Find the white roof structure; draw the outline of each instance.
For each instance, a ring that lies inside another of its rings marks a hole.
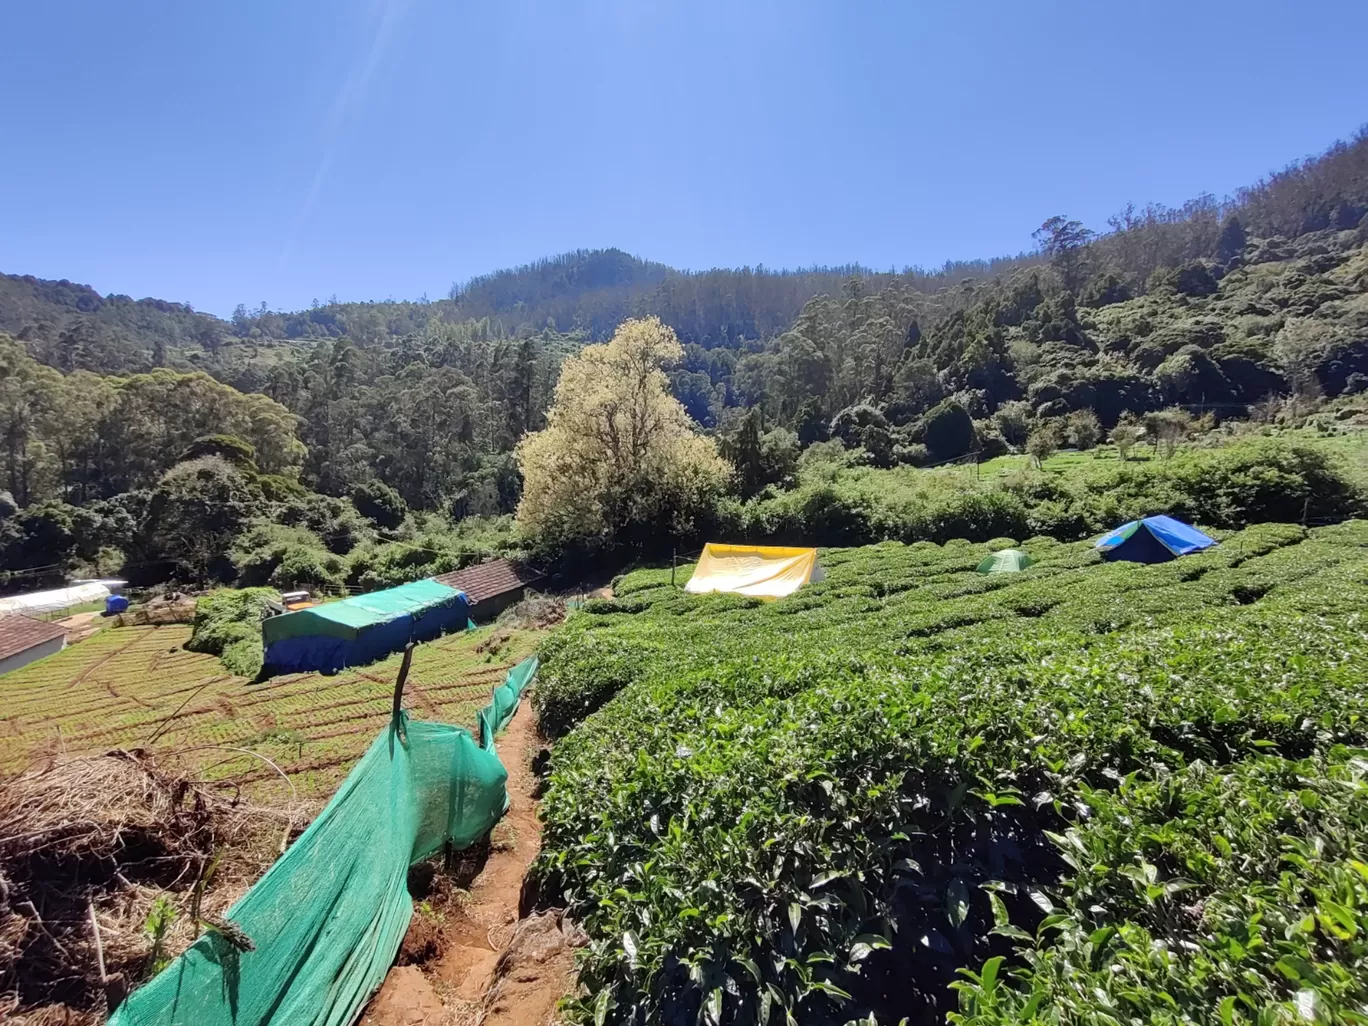
[[[24,614],[31,615],[54,611],[107,598],[111,593],[110,588],[102,583],[91,582],[54,590],[0,598],[0,614]]]

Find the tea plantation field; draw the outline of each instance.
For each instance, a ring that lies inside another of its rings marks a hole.
[[[388,719],[400,656],[333,676],[294,674],[256,685],[226,672],[217,657],[185,651],[188,625],[108,628],[60,653],[0,677],[0,774],[20,771],[38,758],[143,746],[165,757],[187,758],[208,778],[229,779],[278,798],[288,789],[269,764],[233,749],[248,749],[280,766],[302,797],[328,797]],[[518,633],[489,652],[490,627],[417,646],[405,699],[413,715],[468,726],[510,666],[530,652],[531,637]]]
[[[1368,1023],[1368,522],[1314,529],[1268,523],[1223,536],[1220,547],[1159,566],[1102,563],[1086,544],[1026,543],[1038,564],[1022,574],[980,577],[972,570],[989,545],[892,543],[823,552],[828,579],[774,603],[672,590],[668,571],[640,571],[619,580],[614,599],[591,602],[545,643],[537,702],[544,727],[556,734],[536,881],[543,903],[566,903],[593,939],[581,966],[587,997],[570,1011],[585,1021],[624,1023],[1010,1023]]]

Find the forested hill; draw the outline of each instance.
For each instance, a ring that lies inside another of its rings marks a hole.
[[[682,272],[611,249],[570,253],[522,267],[479,277],[451,292],[457,309],[462,316],[497,320],[510,330],[537,329],[548,323],[579,328],[596,338],[606,338],[626,316],[658,315],[685,341],[712,348],[737,344],[742,339],[765,339],[789,327],[806,301],[820,294],[838,292],[845,281],[856,277],[878,287],[900,278],[926,293],[968,278],[1003,272],[1034,259],[1028,256],[948,263],[939,270],[904,269],[901,273],[880,272],[857,265],[774,272],[763,267]]]
[[[681,271],[613,249],[577,251],[454,284],[447,298],[431,301],[319,302],[294,313],[240,305],[230,321],[197,312],[186,304],[99,294],[86,285],[0,274],[0,330],[26,343],[34,358],[62,370],[85,369],[101,373],[138,373],[159,366],[204,369],[230,383],[238,383],[243,362],[260,354],[240,352],[243,343],[272,346],[280,341],[347,338],[363,347],[421,334],[433,325],[480,321],[492,335],[518,337],[550,330],[603,340],[628,316],[658,315],[682,340],[709,349],[744,350],[786,332],[814,296],[838,296],[855,279],[863,295],[889,290],[918,297],[915,317],[924,329],[973,302],[962,287],[971,281],[980,299],[984,285],[1008,287],[1015,274],[1050,257],[1069,278],[1067,291],[1096,301],[1121,293],[1132,296],[1148,293],[1154,271],[1196,260],[1228,262],[1237,239],[1221,236],[1222,224],[1233,217],[1248,237],[1283,246],[1311,232],[1354,228],[1368,209],[1368,137],[1361,131],[1350,143],[1337,143],[1322,155],[1289,166],[1222,202],[1206,195],[1177,208],[1129,206],[1109,221],[1108,232],[1052,235],[1041,239],[1043,252],[948,264],[936,270],[877,271],[853,265],[782,271],[754,268]],[[1069,257],[1078,248],[1087,259]]]
[[[181,304],[99,295],[82,285],[0,277],[0,333],[13,333],[26,358],[65,372],[87,370],[106,375],[200,370],[244,393],[262,393],[294,414],[307,452],[300,477],[309,487],[335,494],[377,477],[414,506],[433,508],[453,499],[475,512],[509,510],[519,489],[509,452],[523,432],[541,427],[563,356],[607,335],[626,317],[657,314],[684,342],[684,360],[671,370],[671,388],[697,423],[728,437],[745,414],[754,430],[789,432],[800,446],[834,435],[885,463],[1021,446],[1033,429],[1091,411],[1108,430],[1126,413],[1139,416],[1174,404],[1236,418],[1269,394],[1338,395],[1368,388],[1368,130],[1220,201],[1205,195],[1178,207],[1126,207],[1101,235],[1064,216],[1049,218],[1035,234],[1039,250],[1025,256],[894,273],[849,266],[782,272],[754,269],[682,272],[614,250],[582,251],[474,279],[433,302],[321,303],[294,314],[241,307],[230,322],[200,314]],[[926,429],[948,411],[959,426],[952,446]],[[48,479],[47,494],[68,497],[75,481],[64,472]],[[61,449],[57,440],[35,436],[46,461]],[[31,413],[15,408],[15,423],[37,432]]]
[[[876,289],[898,279],[928,293],[966,279],[1003,273],[1038,259],[1035,255],[949,263],[937,271],[878,272],[856,265],[774,272],[760,267],[684,272],[613,249],[581,250],[481,276],[453,285],[447,298],[433,301],[316,302],[307,309],[289,312],[240,305],[228,321],[192,310],[189,305],[115,295],[103,297],[87,285],[0,274],[0,330],[28,343],[36,358],[62,370],[85,369],[103,373],[137,373],[159,366],[200,366],[230,381],[235,354],[222,352],[226,346],[347,337],[362,346],[420,333],[433,324],[482,321],[497,335],[520,336],[549,330],[573,331],[590,340],[604,340],[627,317],[657,315],[673,327],[684,341],[711,347],[740,347],[743,341],[768,338],[788,327],[811,297],[839,291],[845,281],[858,277]]]
[[[286,565],[316,567],[362,544],[348,524],[364,506],[411,558],[450,557],[450,537],[416,533],[518,508],[526,480],[513,451],[521,438],[545,428],[565,360],[634,315],[658,315],[665,325],[634,321],[625,333],[656,338],[668,386],[694,423],[685,434],[727,460],[727,500],[755,501],[793,486],[803,461],[917,466],[1024,449],[1039,460],[1061,444],[1089,448],[1108,432],[1119,449],[1141,431],[1166,444],[1221,420],[1251,417],[1299,426],[1333,399],[1332,419],[1368,393],[1368,131],[1222,201],[1202,196],[1178,208],[1126,208],[1100,236],[1065,216],[1049,217],[1035,233],[1039,249],[1025,257],[925,272],[875,273],[855,266],[780,273],[757,269],[682,273],[610,250],[577,253],[473,280],[438,302],[328,303],[295,314],[243,310],[227,322],[177,304],[97,295],[81,285],[0,278],[0,572],[58,576],[73,567],[208,577],[225,573],[224,552],[255,539],[292,553]],[[408,579],[368,563],[356,582]],[[336,568],[312,576],[290,572],[291,580],[340,581]]]
[[[61,370],[136,371],[171,362],[173,351],[180,348],[213,350],[230,328],[216,316],[195,312],[189,305],[150,298],[136,300],[122,294],[103,296],[87,285],[41,279],[26,275],[0,274],[0,331],[27,343],[39,359]]]

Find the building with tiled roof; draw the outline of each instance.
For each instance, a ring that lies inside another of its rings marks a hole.
[[[68,630],[59,623],[44,621],[20,614],[0,615],[0,675],[64,649]]]
[[[522,599],[528,586],[542,579],[545,575],[531,567],[501,558],[488,561],[435,577],[436,581],[464,592],[470,605],[470,617],[478,622],[491,620],[504,610]]]

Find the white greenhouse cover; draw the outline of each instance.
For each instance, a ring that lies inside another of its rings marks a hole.
[[[54,590],[0,598],[0,614],[31,614],[49,612],[104,599],[112,593],[104,583],[90,582]]]

